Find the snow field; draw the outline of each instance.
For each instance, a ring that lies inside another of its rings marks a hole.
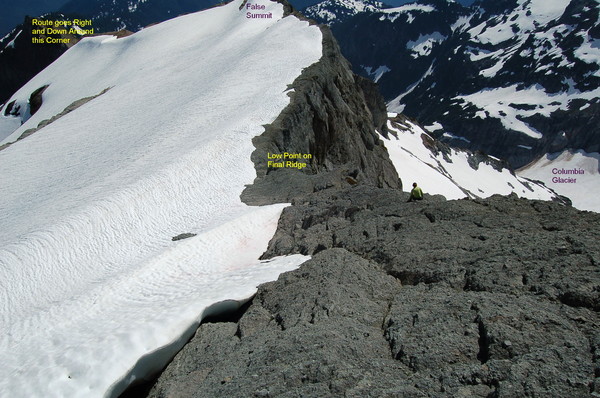
[[[515,33],[511,27],[517,26],[520,32],[530,32],[536,30],[537,26],[543,26],[554,20],[561,18],[570,2],[569,0],[518,0],[519,6],[510,14],[497,17],[497,24],[493,26],[489,26],[485,22],[469,30],[468,32],[474,41],[486,44],[496,45],[513,38]]]
[[[597,68],[593,75],[600,77],[600,39],[595,39],[588,36],[584,37],[584,41],[579,48],[575,50],[575,55],[580,59],[585,62],[589,64],[596,64]]]
[[[11,97],[26,110],[29,93],[48,83],[42,108],[2,142],[14,142],[24,131],[57,114],[74,101],[108,91],[32,135],[0,152],[0,322],[6,332],[0,335],[0,397],[88,397],[117,396],[130,381],[175,353],[206,309],[224,300],[245,301],[255,292],[256,286],[300,265],[308,257],[296,256],[265,262],[257,261],[274,233],[283,204],[257,208],[245,206],[238,197],[246,184],[251,184],[256,175],[250,157],[254,149],[250,139],[263,132],[262,125],[272,122],[288,103],[287,85],[321,56],[321,30],[293,17],[283,18],[283,6],[264,0],[255,0],[273,14],[273,19],[246,19],[240,0],[214,9],[173,19],[122,39],[104,36],[84,39]],[[188,231],[198,236],[173,243],[170,238]]]
[[[412,4],[408,4],[399,7],[383,9],[379,11],[387,14],[398,13],[418,12],[427,13],[435,11],[435,7],[428,5]]]
[[[352,16],[367,11],[376,12],[384,5],[377,1],[371,1],[367,2],[360,0],[329,0],[327,1],[315,4],[307,8],[308,14],[317,15],[321,18],[329,23],[337,19],[338,15],[337,15],[326,8],[336,8],[343,16]]]
[[[448,199],[458,199],[467,197],[476,198],[484,198],[496,194],[506,195],[514,192],[521,197],[533,199],[551,200],[554,195],[551,191],[544,187],[512,174],[508,169],[497,170],[485,163],[480,163],[477,171],[468,164],[468,157],[466,152],[452,149],[449,157],[450,161],[445,160],[442,154],[434,155],[423,143],[422,135],[429,136],[423,129],[408,120],[401,126],[388,121],[388,128],[397,134],[397,138],[390,134],[388,139],[382,137],[391,159],[403,183],[404,191],[411,191],[413,182],[417,182],[426,193],[443,195]]]
[[[375,68],[368,66],[361,65],[361,66],[365,71],[373,80],[376,84],[379,81],[384,74],[391,71],[391,69],[385,65],[382,65],[376,68]]]
[[[542,134],[521,119],[537,115],[550,116],[554,111],[568,109],[571,101],[575,99],[591,100],[600,96],[600,88],[589,91],[581,92],[571,86],[569,91],[553,94],[548,94],[541,85],[536,85],[521,90],[516,85],[507,87],[486,89],[476,93],[455,97],[456,100],[472,104],[483,110],[476,115],[481,118],[492,117],[499,119],[505,128],[515,130],[534,138],[538,139],[542,138]],[[533,109],[519,109],[509,105],[527,105]]]
[[[434,32],[429,34],[423,35],[421,34],[417,40],[413,41],[408,41],[406,45],[406,49],[412,50],[413,54],[410,55],[414,58],[418,58],[420,56],[428,56],[431,52],[432,48],[437,44],[443,42],[447,37],[443,35],[439,32]]]
[[[19,128],[21,124],[21,119],[18,117],[8,116],[0,117],[0,143],[7,137],[12,134],[15,130]]]
[[[408,4],[398,7],[377,10],[383,14],[379,19],[381,21],[388,20],[393,23],[402,15],[406,15],[407,19],[407,23],[410,24],[416,19],[413,13],[429,13],[435,11],[435,7],[428,5]]]
[[[588,153],[582,150],[574,151],[567,150],[559,153],[548,154],[534,162],[518,170],[518,175],[528,178],[541,181],[546,185],[558,193],[567,197],[572,200],[573,206],[581,210],[600,212],[600,203],[597,198],[600,197],[600,153]],[[558,170],[582,170],[584,174],[560,174]],[[568,183],[553,181],[556,177],[565,180],[571,179],[576,181]]]

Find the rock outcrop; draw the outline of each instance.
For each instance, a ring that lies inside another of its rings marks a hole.
[[[599,393],[600,345],[599,233],[600,215],[580,211],[554,203],[496,196],[483,200],[444,201],[441,197],[428,197],[423,202],[405,203],[407,195],[395,190],[356,186],[336,193],[324,191],[307,196],[305,203],[286,208],[266,256],[302,252],[314,256],[298,270],[280,276],[277,281],[261,286],[252,303],[237,322],[203,323],[191,342],[182,350],[153,387],[150,397],[402,397],[406,396],[471,397],[513,397],[517,396],[584,397]]]
[[[320,62],[310,66],[293,82],[290,103],[273,123],[265,127],[265,132],[253,140],[256,150],[252,155],[257,174],[256,181],[242,193],[242,201],[252,205],[260,205],[291,200],[319,190],[345,187],[357,184],[396,188],[401,187],[401,182],[376,131],[385,132],[387,119],[385,104],[374,83],[354,74],[349,63],[342,56],[338,46],[328,28],[323,27],[323,55]],[[304,169],[278,168],[268,168],[268,154],[279,154],[284,152],[310,154],[312,158]],[[287,13],[293,13],[292,8],[288,6]]]

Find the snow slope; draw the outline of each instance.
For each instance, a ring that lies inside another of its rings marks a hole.
[[[15,117],[8,115],[0,118],[0,142],[9,136],[17,129],[21,126],[21,120],[19,117]]]
[[[316,19],[320,22],[325,22],[328,24],[339,22],[354,15],[367,11],[375,12],[384,7],[384,4],[376,0],[324,0],[323,2],[317,3],[306,8],[303,13],[310,18]]]
[[[483,22],[468,31],[473,40],[483,44],[489,44],[496,45],[500,43],[515,38],[515,32],[524,32],[529,33],[536,30],[540,26],[546,25],[562,16],[571,0],[517,0],[515,8],[509,11],[509,13],[496,17],[488,21]]]
[[[524,88],[517,85],[483,90],[469,95],[455,97],[461,104],[463,108],[474,105],[479,109],[474,116],[484,120],[490,117],[498,119],[506,129],[517,131],[536,139],[541,139],[544,135],[523,120],[533,116],[544,116],[548,117],[554,112],[560,110],[568,110],[572,102],[578,100],[593,101],[600,96],[600,87],[589,91],[581,92],[574,87],[575,83],[571,81],[569,90],[559,93],[548,93],[541,85],[537,84],[531,87]]]
[[[568,150],[558,153],[548,154],[517,171],[520,176],[541,181],[558,193],[567,197],[572,200],[573,206],[581,210],[600,212],[600,171],[600,153],[588,153],[582,150],[575,151]]]
[[[10,98],[25,110],[30,93],[47,84],[43,105],[31,118],[26,110],[20,116],[25,123],[3,142],[14,142],[24,131],[59,113],[74,101],[109,90],[28,137],[0,151],[0,324],[0,397],[96,397],[117,395],[135,378],[163,362],[180,347],[206,309],[227,299],[239,303],[252,295],[257,285],[297,266],[307,258],[300,255],[261,263],[258,259],[274,232],[283,204],[257,208],[245,206],[238,198],[244,187],[255,179],[251,138],[264,132],[262,125],[272,122],[289,101],[287,85],[321,55],[321,30],[293,17],[283,18],[283,6],[264,0],[253,1],[264,5],[273,18],[248,19],[240,1],[206,11],[177,18],[122,39],[104,36],[85,38]],[[171,237],[186,232],[198,234],[190,239],[173,242]]]
[[[419,14],[426,13],[430,13],[434,11],[435,7],[428,5],[424,5],[412,3],[398,7],[379,10],[379,11],[384,14],[379,17],[380,21],[388,20],[394,22],[400,17],[398,16],[405,14],[407,17],[407,23],[411,24],[415,19],[414,13]]]
[[[407,119],[399,118],[391,112],[388,127],[392,132],[388,138],[382,137],[391,159],[402,181],[404,190],[408,191],[412,190],[412,183],[417,182],[427,194],[443,194],[447,199],[474,198],[484,198],[496,194],[508,195],[513,192],[522,197],[532,199],[550,200],[557,195],[542,185],[517,176],[508,169],[503,167],[499,167],[497,159],[490,158],[488,161],[474,162],[472,153],[447,147],[447,153],[437,150],[432,150],[434,139],[419,126]],[[476,169],[471,165],[478,162]]]

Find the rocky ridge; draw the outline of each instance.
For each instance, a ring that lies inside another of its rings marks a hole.
[[[427,195],[423,202],[407,203],[379,141],[370,134],[381,127],[376,97],[350,72],[324,29],[324,58],[295,81],[290,105],[254,144],[258,148],[252,157],[259,177],[241,196],[247,203],[260,204],[286,199],[294,205],[285,209],[263,259],[299,252],[313,257],[298,270],[281,275],[278,280],[261,286],[251,302],[232,317],[204,322],[191,340],[164,371],[145,397],[426,397],[512,397],[516,396],[577,397],[600,395],[600,317],[600,251],[597,246],[600,216],[555,203],[496,196],[487,199],[446,201],[443,197]],[[271,151],[315,151],[314,161],[304,170],[267,169],[265,154]]]
[[[253,140],[256,149],[252,156],[258,178],[242,193],[242,199],[246,204],[259,205],[288,201],[319,190],[345,187],[358,184],[367,184],[379,187],[401,188],[401,182],[377,133],[387,132],[387,115],[384,102],[374,83],[353,73],[350,64],[342,57],[338,46],[329,29],[323,26],[323,56],[319,62],[307,68],[292,84],[293,91],[290,95],[290,103],[273,123],[265,127],[265,132]],[[268,167],[268,154],[284,152],[311,154],[312,158],[303,169]],[[294,12],[290,5],[286,5],[286,12],[304,20],[302,15]]]
[[[552,203],[497,196],[481,200],[446,201],[440,197],[428,197],[420,203],[405,203],[406,195],[396,190],[355,187],[336,192],[322,191],[309,195],[304,201],[286,209],[265,257],[300,252],[314,256],[298,270],[280,276],[278,281],[261,286],[254,300],[237,322],[205,323],[160,377],[149,397],[340,397],[467,396],[484,397],[544,396],[549,397],[588,397],[600,394],[599,373],[600,252],[597,247],[599,216]]]

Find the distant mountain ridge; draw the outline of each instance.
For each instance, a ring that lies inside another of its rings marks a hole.
[[[84,2],[77,0],[71,0],[61,8],[61,12],[72,14],[80,14],[92,19],[96,27],[101,31],[111,31],[125,29],[133,31],[137,31],[150,24],[157,23],[176,16],[205,9],[220,3],[220,0],[178,0],[172,1],[150,0],[89,0]]]
[[[431,127],[430,132],[454,145],[482,151],[508,160],[517,168],[547,153],[580,148],[591,153],[600,151],[597,119],[600,114],[600,35],[598,2],[588,0],[556,0],[551,2],[536,0],[479,1],[468,8],[452,1],[436,0],[422,0],[401,7],[373,10],[365,6],[355,6],[356,13],[336,11],[340,8],[326,6],[334,0],[328,0],[305,10],[309,17],[329,24],[340,43],[342,51],[354,66],[355,71],[368,77],[375,70],[386,71],[376,77],[391,111],[401,111]]]
[[[17,24],[21,23],[26,15],[39,15],[57,10],[69,0],[29,0],[25,2],[15,2],[4,1],[1,6],[2,8],[2,13],[0,13],[0,36],[3,36],[10,32]]]

